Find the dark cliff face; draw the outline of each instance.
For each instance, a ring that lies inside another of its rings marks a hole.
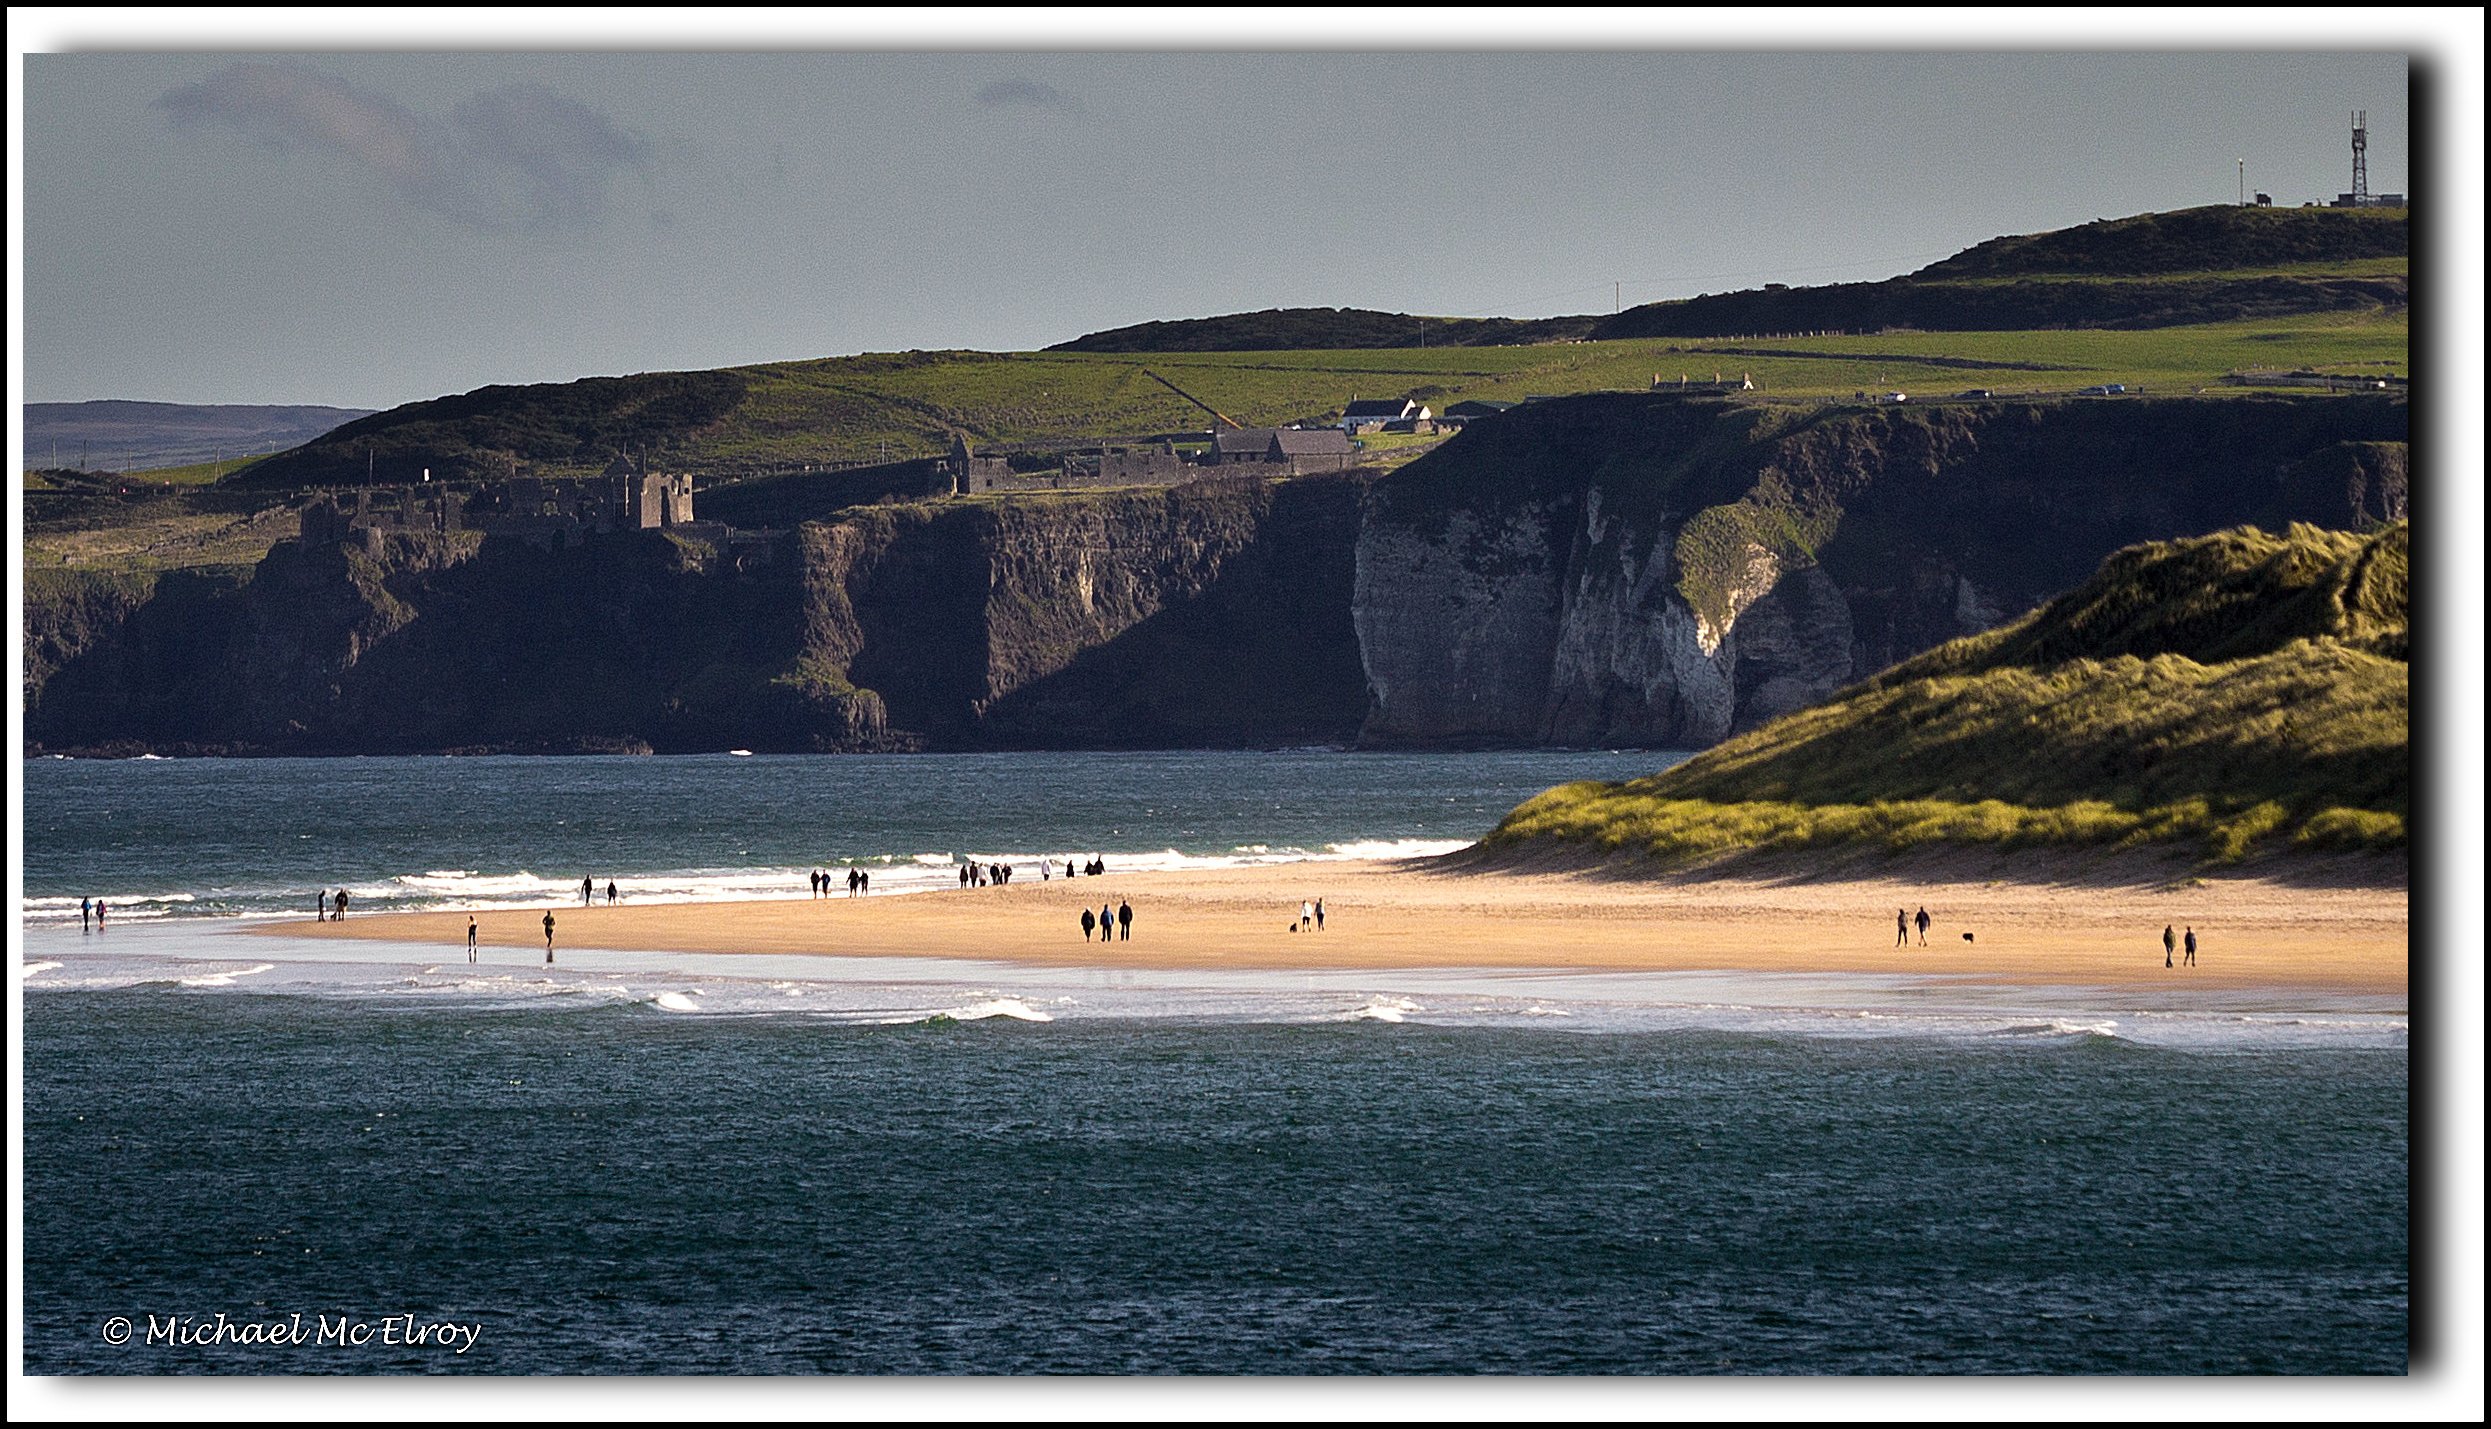
[[[1775,411],[1663,396],[1613,395],[1515,409],[1376,485],[1360,536],[1355,620],[1376,697],[1363,737],[1376,744],[1655,744],[1697,748],[1824,698],[1840,687],[1946,640],[1987,629],[2082,581],[2109,552],[2137,542],[2299,518],[2350,526],[2403,502],[2405,408],[2387,400],[2142,400]]]
[[[1137,747],[1348,740],[1369,704],[1350,626],[1349,578],[1362,479],[1342,476],[1009,501],[866,508],[782,536],[770,561],[734,568],[703,544],[632,532],[553,552],[512,541],[421,535],[279,547],[244,581],[50,579],[30,600],[28,749],[268,752],[715,750],[843,751],[937,747]]]
[[[1952,637],[1986,629],[2078,584],[2114,548],[2246,523],[2357,525],[2404,503],[2404,407],[2370,398],[1971,404],[1899,409],[1775,409],[1623,393],[1530,405],[1486,422],[1398,473],[854,508],[785,533],[768,562],[729,563],[703,543],[632,532],[562,551],[453,535],[280,547],[247,576],[81,577],[52,572],[28,583],[27,748],[262,752],[1143,747],[1349,742],[1377,745],[1704,745],[1793,709]]]
[[[1283,482],[1223,481],[1159,490],[860,511],[833,525],[806,528],[807,646],[825,680],[876,692],[890,728],[941,747],[1141,747],[1344,740],[1354,735],[1369,703],[1350,625],[1349,583],[1362,479],[1350,475]]]

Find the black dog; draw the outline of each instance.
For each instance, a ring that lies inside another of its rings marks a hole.
[[[1975,941],[1973,932],[1966,932],[1961,935],[1964,942],[1971,943]]]

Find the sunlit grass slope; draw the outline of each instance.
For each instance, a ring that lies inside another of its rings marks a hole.
[[[1940,647],[1811,708],[1734,739],[1660,775],[1621,784],[1580,783],[1553,789],[1516,808],[1486,842],[1500,851],[1553,843],[1680,864],[1743,851],[1868,847],[2182,844],[2221,862],[2273,847],[2402,849],[2409,815],[2406,525],[2363,535],[2296,526],[2280,536],[2247,529],[2117,552],[2085,586],[2000,629]]]

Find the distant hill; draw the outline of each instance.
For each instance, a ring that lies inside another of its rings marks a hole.
[[[2222,205],[2104,220],[2040,234],[1994,238],[1909,275],[1919,280],[2067,275],[2128,276],[2252,269],[2276,266],[2406,257],[2409,252],[2409,210],[2400,209],[2271,208]]]
[[[371,410],[315,406],[196,404],[103,400],[73,403],[31,403],[24,405],[26,461],[31,465],[75,468],[83,458],[89,469],[132,471],[189,465],[222,459],[234,462],[298,446],[351,421],[372,415]]]
[[[1590,316],[1538,319],[1423,317],[1409,314],[1345,308],[1293,308],[1183,320],[1157,321],[1094,333],[1049,347],[1045,351],[1115,353],[1377,349],[1522,345],[1588,337],[1601,320]]]
[[[1496,346],[1562,341],[1916,328],[1935,331],[2168,326],[2404,304],[2408,211],[2238,207],[2225,205],[2099,221],[2049,233],[1995,238],[1911,274],[1879,282],[1758,289],[1643,305],[1620,314],[1539,319],[1427,317],[1358,309],[1298,308],[1146,323],[1094,333],[1046,349],[1069,352],[1205,352]]]
[[[1994,631],[1942,645],[1819,704],[1729,741],[1658,776],[1616,785],[1585,783],[1556,788],[1515,809],[1486,843],[1501,854],[1569,847],[1589,854],[1685,861],[1745,852],[1860,847],[2185,844],[2219,860],[2278,847],[2402,849],[2411,794],[2408,746],[2408,527],[2400,521],[2367,536],[2295,526],[2282,536],[2249,529],[2119,551],[2085,585]]]
[[[2377,308],[2402,309],[2408,301],[2408,224],[2406,210],[2286,209],[2220,206],[2102,221],[2045,234],[1996,238],[1909,275],[1878,282],[1751,290],[1645,305],[1604,320],[1592,335],[1603,339],[1833,331],[1872,332],[1893,328],[1945,331],[2163,327]]]
[[[262,489],[361,483],[367,476],[380,483],[413,481],[427,470],[444,479],[504,475],[520,460],[562,462],[595,469],[623,450],[669,451],[734,410],[746,394],[746,381],[732,370],[590,378],[563,384],[492,386],[370,414],[250,467],[234,479],[237,485]]]
[[[230,485],[256,490],[489,478],[520,470],[551,476],[595,472],[623,450],[694,473],[704,492],[763,476],[782,481],[769,508],[817,510],[864,482],[849,471],[931,458],[963,435],[982,451],[1034,456],[1202,430],[1212,419],[1157,377],[1249,427],[1329,422],[1352,397],[1407,396],[1434,406],[1649,388],[1656,376],[1748,376],[1769,395],[1847,398],[1860,391],[1952,392],[1968,386],[2039,397],[2113,382],[2166,394],[2210,387],[2245,369],[2308,370],[2357,376],[2405,376],[2405,273],[2402,217],[2374,211],[2216,209],[2124,220],[2059,235],[1997,240],[1958,257],[1981,274],[1749,292],[1644,307],[1603,319],[1423,319],[1410,315],[1350,309],[1296,309],[1139,325],[1033,353],[912,351],[476,389],[362,417],[228,476]],[[1881,334],[1663,352],[1645,338],[1804,333],[1834,329]],[[2171,269],[2190,260],[2234,265],[2263,254],[2265,268]],[[2100,272],[2046,275],[2035,266],[2088,264]],[[2052,341],[2048,329],[2082,334],[2082,342]],[[2325,252],[2374,255],[2301,261]]]

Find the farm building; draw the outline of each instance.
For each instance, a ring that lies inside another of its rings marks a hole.
[[[1380,429],[1387,423],[1412,420],[1421,421],[1431,420],[1434,414],[1426,406],[1409,398],[1360,400],[1352,397],[1337,425],[1342,431],[1353,434]]]

